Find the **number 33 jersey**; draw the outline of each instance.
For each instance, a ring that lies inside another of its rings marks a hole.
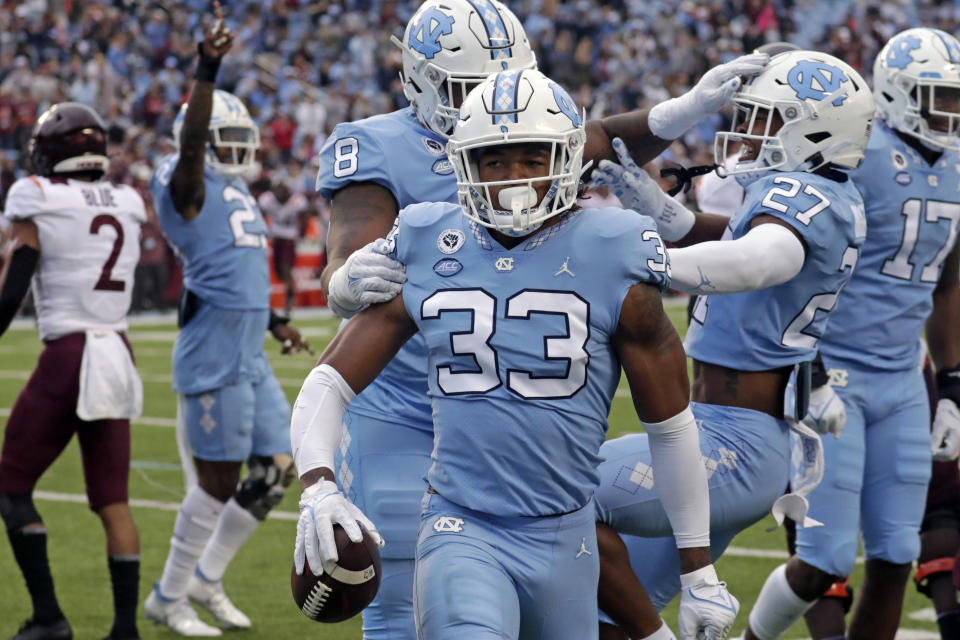
[[[743,205],[730,221],[723,239],[736,239],[748,234],[753,219],[762,215],[772,216],[787,224],[801,236],[807,250],[801,272],[787,282],[758,290],[732,294],[701,296],[696,303],[686,341],[688,355],[700,361],[745,371],[763,371],[792,365],[813,358],[826,329],[828,315],[833,328],[838,295],[850,279],[857,262],[867,229],[863,201],[851,180],[837,181],[816,174],[796,172],[777,172],[763,177],[748,187]]]
[[[664,290],[669,282],[665,252],[652,220],[633,212],[616,209],[583,210],[564,215],[560,221],[508,250],[492,239],[486,229],[467,220],[457,205],[446,203],[415,204],[403,210],[392,233],[397,258],[406,265],[408,279],[403,289],[404,306],[426,340],[429,357],[428,382],[433,408],[435,439],[428,481],[446,499],[471,509],[506,516],[541,516],[565,513],[585,506],[598,483],[599,448],[605,437],[607,413],[620,378],[620,364],[612,343],[626,291],[639,282]]]
[[[957,235],[960,207],[960,162],[956,151],[945,151],[933,165],[929,165],[882,121],[876,121],[862,165],[851,175],[865,202],[868,230],[861,257],[851,281],[844,291],[821,348],[823,355],[879,370],[903,370],[917,366],[919,342],[926,320],[932,309],[932,294]]]
[[[69,179],[30,176],[16,181],[10,188],[5,205],[5,216],[11,220],[32,220],[37,227],[40,247],[40,260],[32,281],[41,339],[49,340],[71,333],[100,328],[122,331],[127,328],[126,315],[130,306],[134,273],[140,254],[139,234],[146,217],[143,200],[133,188],[104,181],[88,182]]]
[[[175,154],[165,157],[157,168],[150,183],[160,225],[182,264],[185,287],[205,301],[223,309],[268,309],[270,293],[269,268],[266,256],[267,228],[260,210],[242,178],[223,175],[204,164],[205,199],[196,219],[185,221],[174,208],[170,192],[170,179],[178,158]]]

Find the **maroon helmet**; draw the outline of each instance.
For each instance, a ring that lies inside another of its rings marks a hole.
[[[39,117],[27,147],[30,169],[35,175],[48,176],[67,173],[92,172],[102,175],[107,171],[109,162],[106,153],[106,126],[98,114],[88,106],[74,102],[65,102],[52,106]]]

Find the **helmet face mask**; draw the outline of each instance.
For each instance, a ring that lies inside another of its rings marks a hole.
[[[427,0],[410,19],[402,39],[391,39],[402,51],[403,70],[401,76],[404,92],[425,127],[444,137],[449,137],[456,123],[460,101],[477,85],[493,73],[504,70],[536,68],[536,59],[521,24],[514,14],[497,0]]]
[[[253,178],[259,171],[259,165],[256,160],[256,153],[260,146],[259,129],[240,100],[228,92],[216,90],[213,97],[213,105],[208,132],[208,140],[206,150],[206,163],[223,175]],[[178,152],[180,147],[180,137],[187,106],[185,103],[173,124],[173,136]]]
[[[764,71],[743,85],[732,98],[736,110],[730,130],[717,132],[714,147],[715,162],[722,165],[734,141],[745,142],[736,168],[727,172],[745,186],[771,171],[815,171],[828,164],[844,168],[856,168],[862,159],[872,125],[874,102],[865,82],[849,65],[830,55],[807,51],[792,51],[780,54],[771,59]]]
[[[537,71],[507,71],[492,76],[468,96],[461,108],[460,118],[447,146],[447,153],[454,168],[458,184],[458,198],[465,216],[481,225],[511,236],[525,236],[535,231],[547,220],[572,208],[578,197],[584,147],[586,139],[583,116],[578,112],[568,93]],[[509,168],[491,171],[481,166],[489,153],[507,161],[520,155],[521,164],[533,159],[543,165],[542,173],[533,168],[520,175],[512,174]]]
[[[107,155],[106,126],[97,113],[89,107],[80,103],[67,102],[54,105],[39,117],[27,147],[30,169],[35,175],[50,176],[57,174],[86,173],[96,174],[98,178],[107,172],[109,161]]]
[[[940,30],[925,28],[913,28],[900,33],[891,38],[879,53],[874,65],[874,94],[878,112],[890,127],[919,139],[927,147],[935,150],[960,148],[960,45],[954,37]]]

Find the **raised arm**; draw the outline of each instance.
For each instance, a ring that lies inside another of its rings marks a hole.
[[[926,323],[926,336],[930,354],[937,371],[936,376],[939,401],[935,412],[932,439],[932,447],[935,460],[943,461],[956,459],[960,453],[960,243],[956,243],[948,255],[933,295],[933,310]]]
[[[199,60],[180,135],[178,161],[171,175],[170,194],[175,210],[186,220],[194,220],[202,208],[205,196],[203,175],[209,125],[212,111],[214,84],[222,58],[232,46],[234,36],[224,23],[219,3],[215,2],[215,22],[206,30],[204,39],[199,46]]]
[[[33,221],[27,220],[13,221],[8,232],[6,247],[2,268],[0,268],[0,336],[5,332],[18,310],[29,288],[31,279],[39,259],[39,243],[37,227]]]

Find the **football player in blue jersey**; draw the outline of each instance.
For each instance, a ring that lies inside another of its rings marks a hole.
[[[345,407],[377,376],[407,339],[418,332],[424,337],[435,432],[416,549],[414,600],[418,638],[597,638],[598,557],[592,499],[609,408],[624,366],[639,416],[649,432],[660,496],[681,550],[681,570],[695,577],[710,571],[706,478],[689,403],[684,352],[661,304],[660,293],[670,284],[665,249],[650,219],[620,209],[576,210],[587,131],[569,93],[535,70],[516,69],[496,73],[467,96],[447,148],[457,178],[459,203],[429,203],[406,206],[381,250],[405,265],[407,278],[400,296],[362,312],[345,325],[307,378],[295,404],[291,426],[294,453],[303,488],[295,556],[296,570],[320,572],[338,557],[331,526],[338,522],[352,539],[360,540],[358,521],[372,532],[372,523],[334,485],[334,465]]]
[[[287,432],[290,408],[263,351],[267,327],[289,352],[304,346],[298,333],[273,316],[269,308],[270,291],[265,222],[243,179],[254,166],[260,136],[244,105],[233,95],[213,88],[217,70],[233,39],[216,6],[216,21],[205,34],[191,96],[173,125],[178,152],[162,160],[150,184],[161,225],[184,267],[184,290],[179,319],[181,330],[173,352],[173,385],[179,396],[178,416],[196,463],[196,483],[190,486],[179,511],[164,572],[144,604],[144,615],[186,636],[218,636],[221,629],[203,623],[187,602],[187,597],[209,611],[226,628],[247,628],[252,623],[228,599],[220,583],[228,563],[282,496],[293,475]],[[247,461],[249,474],[239,482],[242,462]]]
[[[747,638],[776,638],[836,580],[851,573],[861,532],[866,560],[865,577],[846,637],[878,639],[893,638],[899,623],[907,575],[920,550],[919,531],[936,522],[923,522],[925,497],[931,470],[931,448],[937,460],[955,458],[960,444],[960,385],[956,383],[960,364],[960,290],[958,286],[960,259],[955,242],[960,213],[960,160],[957,155],[960,114],[960,45],[950,34],[924,27],[895,34],[878,55],[874,65],[874,92],[879,118],[862,166],[852,176],[867,205],[868,233],[862,257],[820,347],[834,387],[846,404],[848,420],[842,439],[824,442],[827,463],[823,483],[810,495],[811,515],[827,526],[797,531],[797,555],[770,575],[751,614]],[[920,371],[922,364],[919,342],[924,330],[937,374],[939,396],[931,445],[928,401]],[[960,624],[956,613],[949,613],[939,621],[945,637],[956,637]],[[842,618],[831,634],[843,636]]]
[[[368,304],[388,300],[399,291],[403,278],[390,258],[371,251],[354,252],[388,233],[400,209],[419,202],[456,201],[457,185],[445,148],[463,95],[494,71],[535,68],[536,61],[520,22],[508,8],[495,0],[428,0],[413,14],[398,45],[402,52],[404,90],[412,106],[395,112],[337,126],[321,151],[317,191],[332,202],[327,251],[329,262],[322,276],[330,307],[340,317],[348,318]],[[431,408],[427,400],[426,349],[422,336],[414,336],[378,378],[350,406],[345,417],[348,435],[336,462],[337,479],[346,495],[374,520],[389,543],[382,551],[382,583],[376,599],[362,614],[366,639],[414,638],[412,607],[413,563],[423,484],[433,443]],[[748,56],[710,71],[690,94],[658,105],[650,113],[638,112],[588,122],[585,161],[609,155],[609,139],[620,135],[641,161],[653,157],[706,114],[723,107],[740,79],[760,70],[767,56]]]
[[[875,107],[866,83],[849,65],[829,55],[806,51],[791,51],[774,56],[762,73],[747,82],[732,98],[737,110],[731,131],[717,133],[715,151],[718,163],[728,156],[728,144],[738,140],[744,149],[731,173],[746,188],[745,201],[733,218],[693,213],[664,194],[650,177],[621,153],[621,167],[605,161],[594,174],[594,181],[613,186],[626,204],[656,218],[663,236],[682,245],[723,235],[721,239],[670,250],[674,287],[699,295],[685,346],[694,361],[693,410],[701,430],[701,448],[710,478],[712,554],[716,559],[736,535],[771,510],[804,521],[803,483],[794,483],[794,496],[778,500],[787,483],[791,457],[783,394],[795,365],[813,358],[839,294],[852,275],[866,231],[863,202],[847,173],[863,159]],[[644,435],[630,435],[607,442],[602,448],[601,483],[597,493],[601,555],[615,588],[608,599],[601,581],[601,605],[631,637],[672,638],[670,631],[648,612],[642,629],[637,622],[644,603],[624,599],[632,575],[613,576],[624,568],[627,549],[635,572],[658,610],[687,586],[678,570],[670,539],[657,539],[668,532],[654,491],[662,480],[649,474],[649,446]],[[814,423],[824,431],[842,429],[842,418]],[[822,403],[840,404],[827,385]],[[606,629],[604,638],[624,637]],[[624,545],[612,530],[627,534]],[[816,435],[808,431],[809,442],[817,443]],[[716,601],[718,616],[725,603]]]

